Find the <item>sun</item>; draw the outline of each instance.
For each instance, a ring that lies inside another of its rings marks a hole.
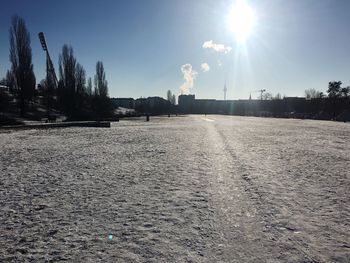
[[[246,41],[249,36],[250,36],[255,25],[256,19],[255,13],[254,12],[252,8],[243,0],[238,0],[232,7],[232,8],[229,13],[227,21],[229,29],[234,35],[237,41],[241,43]]]

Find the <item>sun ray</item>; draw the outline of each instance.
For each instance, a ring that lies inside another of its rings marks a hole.
[[[233,33],[236,40],[240,43],[245,42],[251,34],[256,22],[256,17],[254,12],[252,8],[243,0],[238,0],[232,7],[229,13],[227,21],[229,29]]]

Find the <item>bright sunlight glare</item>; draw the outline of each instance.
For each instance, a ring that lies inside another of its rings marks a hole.
[[[245,1],[241,0],[235,3],[232,7],[228,16],[228,26],[230,30],[234,35],[237,41],[241,43],[246,41],[246,40],[250,35],[251,34],[254,27],[255,26],[256,18],[255,14],[253,10]]]

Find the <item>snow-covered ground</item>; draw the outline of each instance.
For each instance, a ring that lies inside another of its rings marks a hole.
[[[151,118],[150,122],[138,119],[114,123],[111,129],[99,128],[74,128],[18,131],[0,133],[0,262],[44,262],[64,260],[68,262],[350,262],[350,125],[345,123],[304,120],[292,120],[208,115],[200,116]]]

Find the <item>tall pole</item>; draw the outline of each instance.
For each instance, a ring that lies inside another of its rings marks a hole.
[[[226,86],[226,82],[225,80],[224,91],[223,89],[224,93],[224,100],[226,100],[227,87]]]
[[[56,75],[52,61],[49,53],[46,41],[45,36],[43,32],[41,32],[38,34],[42,47],[46,54],[46,58],[47,74],[47,78],[51,80],[50,81],[52,80],[54,87],[55,88],[57,88],[58,84],[57,76]]]
[[[54,92],[58,87],[58,82],[57,77],[55,73],[54,67],[49,53],[44,33],[41,31],[38,35],[40,41],[43,49],[45,51],[46,57],[46,91],[45,91],[47,98],[47,114],[49,119],[50,119],[50,115],[51,105],[53,102]]]

